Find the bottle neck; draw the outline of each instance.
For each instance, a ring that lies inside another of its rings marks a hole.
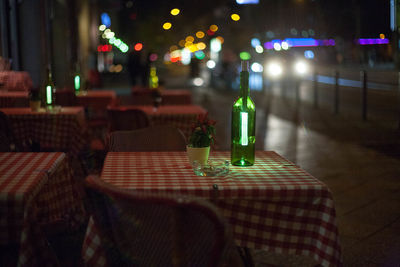
[[[240,74],[240,97],[244,98],[242,99],[247,99],[247,98],[249,94],[249,72],[247,71],[241,71]]]

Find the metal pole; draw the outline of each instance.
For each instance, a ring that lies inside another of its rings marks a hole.
[[[335,84],[334,101],[334,113],[337,114],[339,113],[339,71],[336,70],[335,73]]]
[[[398,130],[400,130],[400,73],[399,71],[398,84],[398,109],[399,117],[398,126]]]
[[[313,82],[314,88],[314,108],[318,108],[318,74],[316,70],[314,73],[314,84]]]
[[[300,102],[300,78],[297,78],[295,81],[295,94],[297,104],[299,102]]]
[[[361,70],[362,93],[362,118],[364,121],[367,120],[367,73],[364,69],[362,72]]]

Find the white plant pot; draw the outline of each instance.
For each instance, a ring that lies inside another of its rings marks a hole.
[[[192,166],[193,162],[193,161],[197,160],[200,164],[204,165],[207,163],[210,150],[210,147],[203,147],[199,148],[197,147],[193,147],[187,146],[186,148],[189,161]]]

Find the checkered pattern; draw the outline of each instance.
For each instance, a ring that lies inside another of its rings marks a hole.
[[[197,116],[201,114],[205,114],[207,111],[201,107],[196,105],[169,105],[161,106],[156,110],[151,106],[128,106],[114,107],[120,109],[139,109],[144,111],[148,116],[152,125],[170,125],[177,128],[181,130],[186,137],[188,138],[191,132],[191,127],[192,123],[196,121]]]
[[[1,91],[0,89],[0,108],[7,107],[29,107],[29,93],[26,91],[21,92],[15,91],[16,92]]]
[[[50,149],[57,151],[70,152],[74,155],[77,155],[87,143],[87,135],[84,114],[84,109],[81,107],[62,107],[61,111],[57,113],[45,112],[45,110],[38,112],[34,112],[29,108],[6,108],[0,109],[2,111],[9,117],[13,130],[14,135],[19,143],[24,143],[29,139],[40,143],[41,148]]]
[[[0,245],[19,244],[18,266],[54,266],[56,258],[48,246],[47,242],[40,228],[40,224],[52,223],[65,218],[67,214],[83,213],[83,205],[77,198],[73,189],[74,184],[68,168],[68,162],[65,154],[60,152],[54,153],[0,153]]]
[[[111,152],[107,155],[101,177],[104,181],[122,188],[139,190],[157,193],[186,194],[212,200],[217,206],[231,225],[236,243],[240,246],[257,249],[263,249],[275,252],[308,256],[312,257],[323,266],[341,266],[341,254],[335,217],[334,205],[330,191],[325,185],[297,166],[273,152],[263,151],[257,151],[254,167],[241,167],[231,166],[229,175],[222,177],[203,177],[195,176],[188,162],[185,152]],[[86,247],[90,256],[83,254],[86,259],[97,258],[104,261],[96,252],[98,242],[90,244],[89,240],[99,240],[90,230],[87,234]],[[230,152],[211,152],[210,159],[230,159]]]
[[[32,80],[28,72],[20,71],[0,71],[0,90],[7,91],[29,91],[32,87],[33,85]]]

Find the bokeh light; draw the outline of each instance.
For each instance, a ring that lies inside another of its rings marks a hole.
[[[385,39],[385,35],[382,33],[379,35],[380,39]]]
[[[263,67],[260,63],[256,62],[254,62],[251,66],[251,70],[254,72],[261,72],[263,71]]]
[[[200,60],[204,59],[205,57],[205,53],[202,51],[197,51],[194,53],[196,58]]]
[[[206,48],[206,44],[204,42],[200,42],[196,44],[198,50],[204,50]]]
[[[178,15],[180,12],[181,11],[177,8],[173,8],[175,9],[172,9],[170,13],[174,16]]]
[[[134,47],[135,52],[136,51],[138,51],[142,50],[143,46],[143,44],[141,43],[136,43]]]
[[[264,50],[262,46],[260,45],[259,45],[255,47],[255,51],[260,54],[263,53]]]
[[[182,47],[184,47],[186,42],[185,40],[180,40],[178,44]]]
[[[205,35],[205,33],[201,31],[197,31],[199,32],[196,32],[196,37],[200,39],[204,37]]]
[[[224,42],[224,38],[222,36],[219,36],[215,38],[218,39],[222,45]]]
[[[216,65],[216,62],[213,60],[208,60],[206,64],[209,69],[214,69]]]
[[[99,26],[99,30],[102,31],[104,31],[106,28],[107,27],[103,24]]]
[[[172,27],[172,24],[169,22],[165,22],[163,25],[163,29],[168,30]]]
[[[243,51],[244,52],[240,52],[239,56],[241,60],[250,60],[251,58],[251,57],[250,53]]]
[[[158,55],[156,53],[152,53],[151,55],[150,53],[149,59],[152,63],[153,62],[157,60],[158,59]]]
[[[281,44],[281,48],[284,50],[288,50],[289,48],[289,44],[287,42],[283,41]]]
[[[172,45],[170,48],[170,50],[171,52],[176,50],[179,48],[175,45]]]
[[[188,36],[185,38],[186,42],[189,42],[193,43],[194,39],[194,37],[192,36]]]
[[[193,80],[193,84],[196,86],[202,86],[204,84],[204,80],[202,78],[198,77]]]
[[[213,25],[210,26],[209,29],[214,32],[218,31],[218,26],[213,24]]]
[[[240,16],[237,14],[232,14],[231,17],[232,20],[235,21],[239,21],[240,20]]]

